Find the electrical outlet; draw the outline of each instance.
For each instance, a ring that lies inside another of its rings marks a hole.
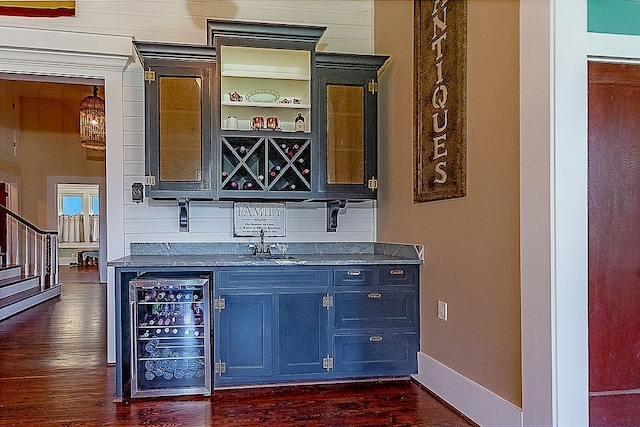
[[[444,321],[447,321],[448,317],[448,310],[447,303],[442,301],[438,301],[438,318]]]

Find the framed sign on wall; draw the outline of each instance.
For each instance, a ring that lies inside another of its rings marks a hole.
[[[467,39],[467,0],[414,0],[414,117],[414,203],[461,197],[466,196],[466,143]]]

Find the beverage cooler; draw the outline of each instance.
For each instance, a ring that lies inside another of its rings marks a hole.
[[[161,277],[156,274],[143,274],[130,281],[129,300],[131,315],[131,397],[172,396],[194,394],[211,395],[211,387],[209,292],[210,278],[192,273],[190,276],[179,276]]]

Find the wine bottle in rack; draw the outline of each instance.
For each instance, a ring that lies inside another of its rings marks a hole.
[[[287,152],[287,155],[291,158],[293,158],[299,149],[299,145],[297,144],[293,144],[289,149]]]
[[[227,190],[234,190],[238,189],[238,184],[237,182],[232,180],[225,185],[224,189]]]
[[[166,295],[164,291],[159,291],[156,295],[156,301],[160,302],[165,300]]]
[[[294,184],[290,184],[288,183],[279,189],[282,191],[293,191],[296,189],[296,185]]]
[[[257,186],[250,180],[248,180],[243,183],[242,188],[244,190],[249,190],[256,189]]]
[[[146,292],[144,296],[144,301],[147,302],[155,300],[156,296],[155,290],[150,290]]]
[[[241,157],[245,155],[247,151],[246,147],[245,146],[241,146],[237,148],[236,147],[236,151]]]
[[[271,177],[275,177],[280,173],[281,167],[282,166],[276,165],[272,167],[269,174]]]

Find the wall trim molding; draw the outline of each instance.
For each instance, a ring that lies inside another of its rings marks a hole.
[[[507,426],[512,427],[523,426],[523,419],[521,409],[496,394],[467,378],[445,365],[422,352],[418,352],[418,374],[413,376],[414,379],[434,393],[468,418],[479,425],[496,426]]]

